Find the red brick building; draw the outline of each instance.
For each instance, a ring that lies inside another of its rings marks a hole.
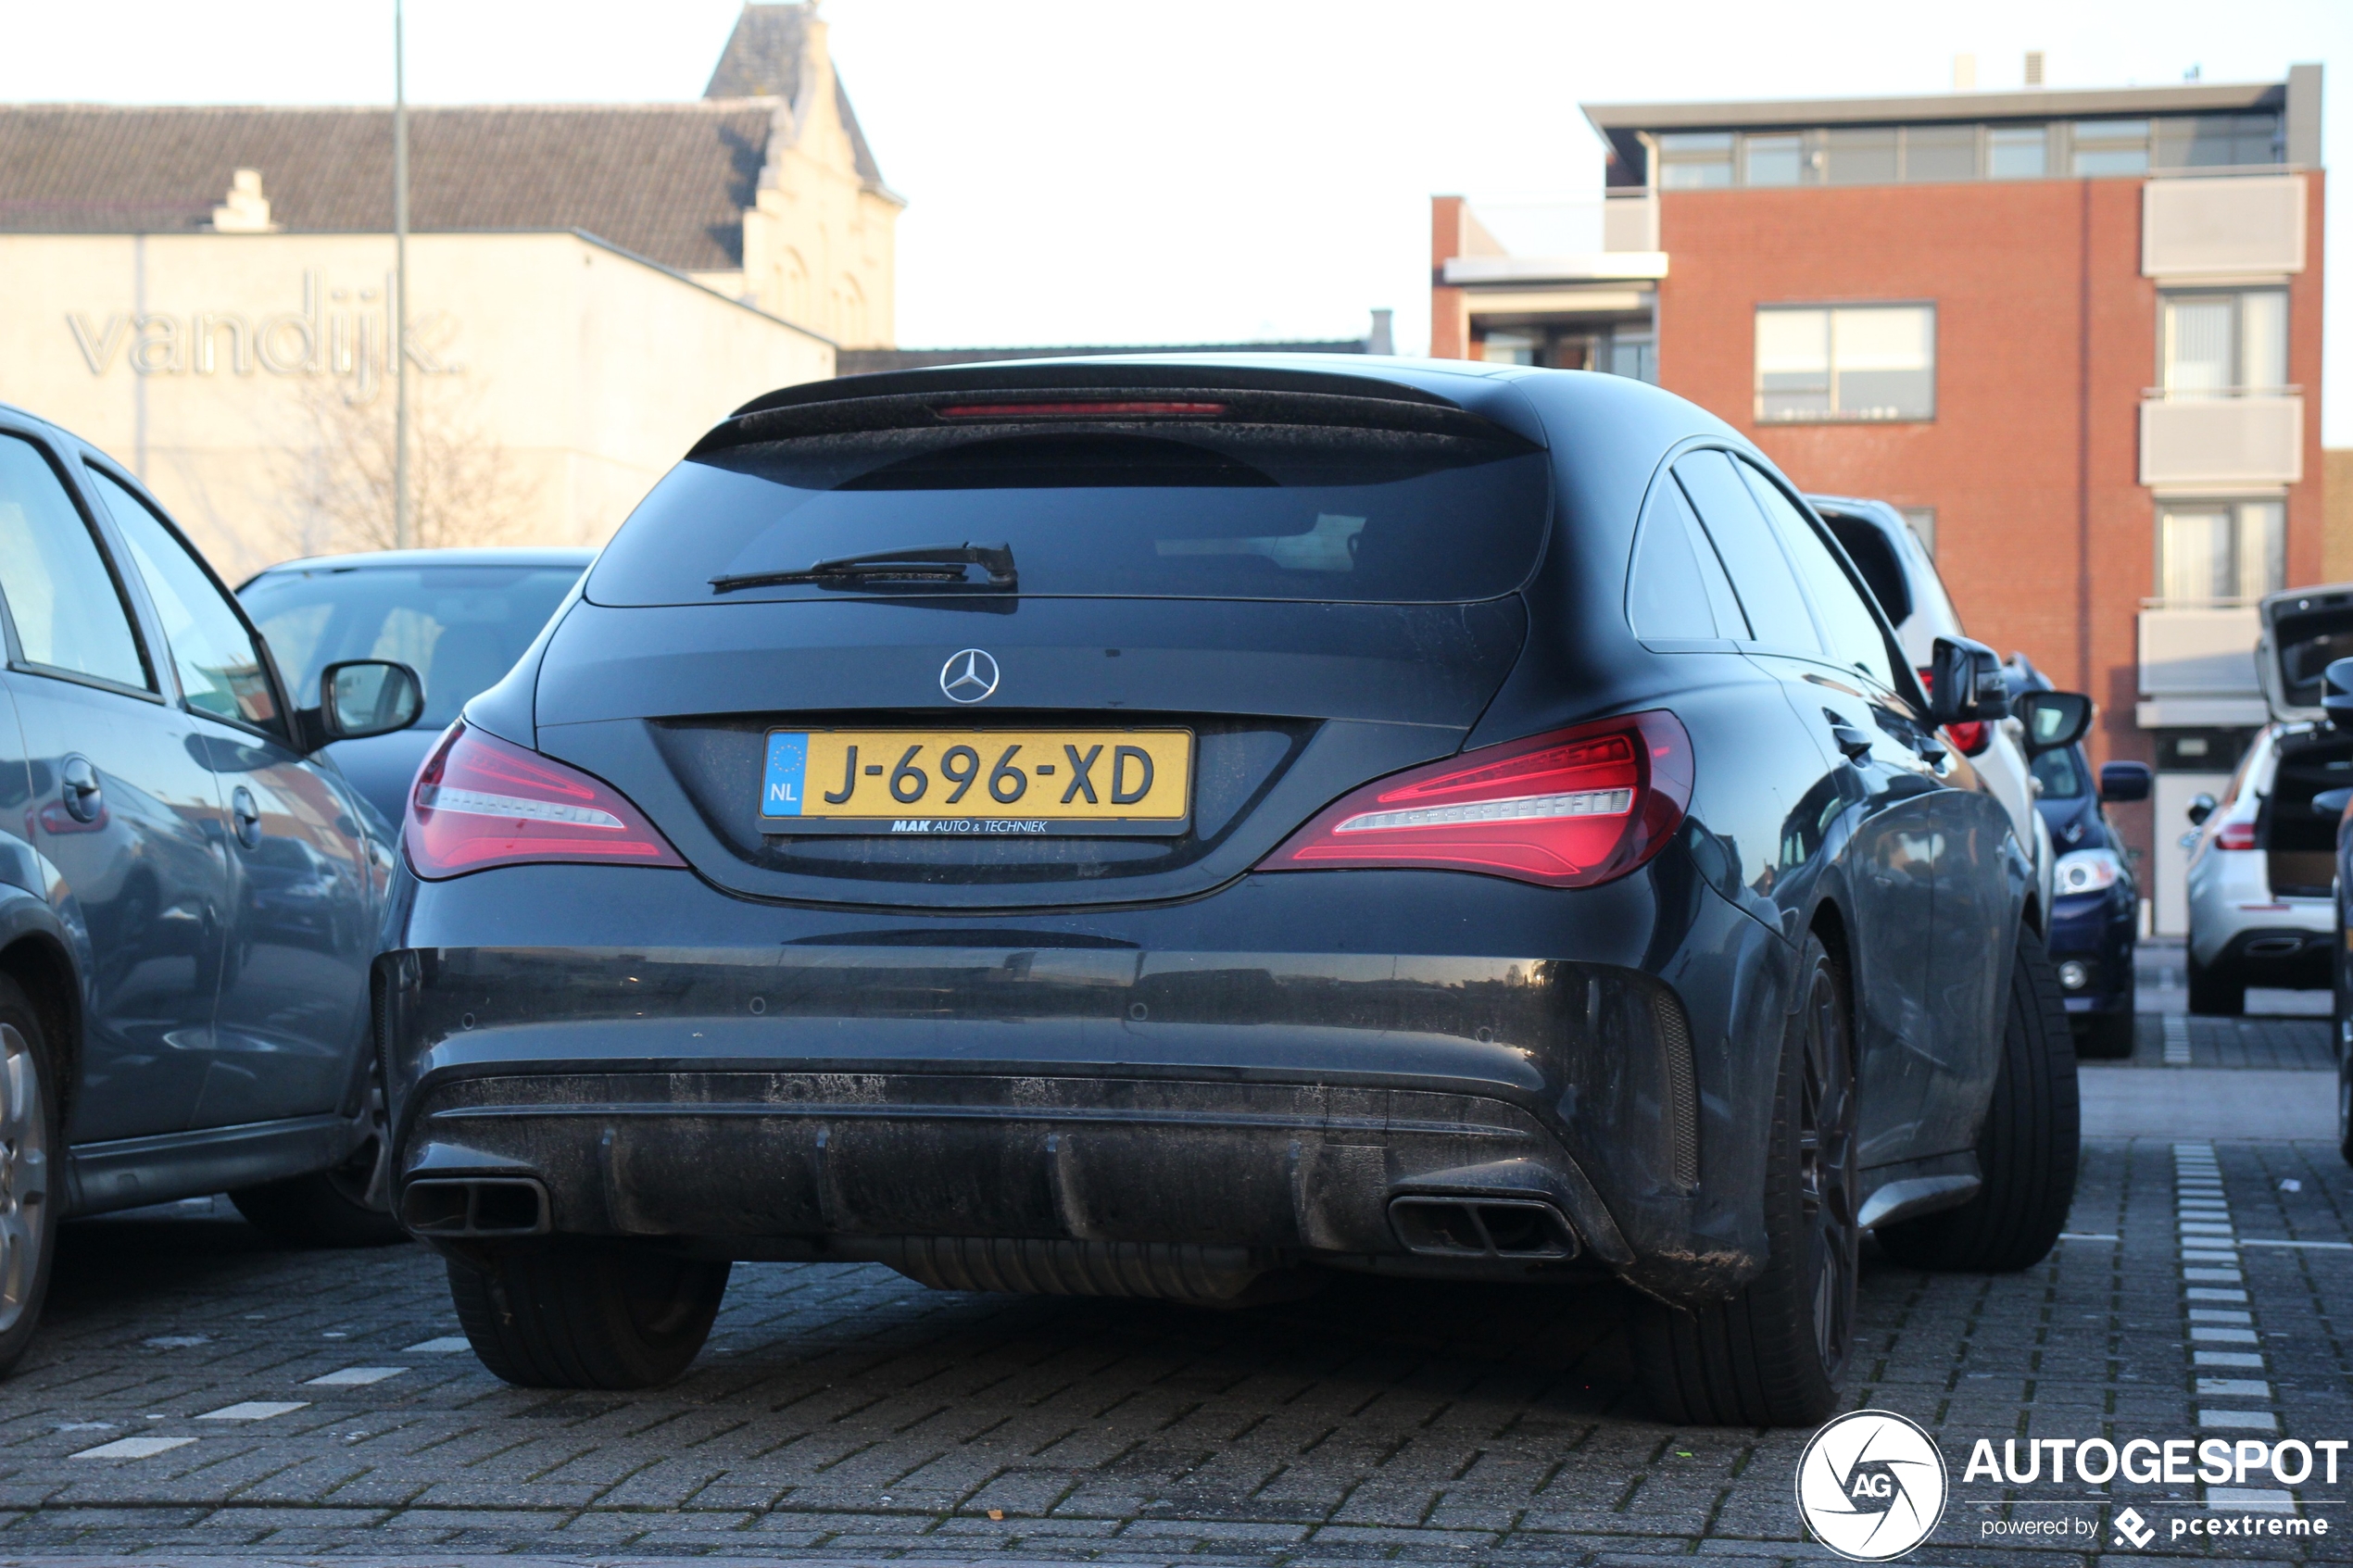
[[[1913,517],[1974,636],[2029,655],[2059,685],[2090,691],[2102,705],[2094,759],[2143,758],[2163,769],[2157,820],[2229,761],[2263,710],[2252,678],[2253,600],[2274,588],[2321,580],[2322,532],[2319,404],[2322,310],[2319,67],[2273,83],[1757,103],[1586,106],[1609,151],[1601,253],[1559,257],[1509,255],[1460,197],[1433,205],[1433,354],[1645,374],[1737,425],[1808,490],[1887,499]],[[2150,812],[2133,809],[2127,830],[2154,848]],[[2169,854],[2156,863],[2160,914],[2171,889]]]

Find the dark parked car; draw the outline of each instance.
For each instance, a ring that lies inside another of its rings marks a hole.
[[[596,553],[585,547],[417,549],[307,558],[280,564],[256,575],[237,590],[248,614],[267,639],[295,689],[314,689],[321,671],[334,661],[367,657],[395,657],[415,669],[424,684],[425,708],[414,724],[393,734],[334,742],[327,750],[352,784],[391,823],[398,822],[417,768],[466,702],[507,672],[569,594]]]
[[[401,1216],[446,1254],[459,1321],[486,1366],[522,1385],[630,1387],[673,1377],[697,1354],[736,1259],[875,1260],[941,1288],[1131,1295],[1232,1306],[1310,1288],[1330,1269],[1462,1280],[1629,1280],[1648,1305],[1638,1350],[1659,1407],[1675,1421],[1810,1424],[1832,1410],[1853,1334],[1859,1235],[1917,1266],[2015,1270],[2045,1256],[2070,1202],[2077,1139],[2074,1060],[2023,854],[2006,813],[1938,726],[2003,716],[1991,651],[1944,644],[1933,710],[1847,562],[1781,477],[1729,426],[1656,388],[1609,375],[1386,362],[1207,357],[988,366],[842,379],[764,395],[714,429],[635,510],[555,625],[438,746],[416,783],[383,980]],[[2058,732],[2085,715],[2047,694],[2022,699],[2028,720]]]
[[[409,721],[418,706],[414,673],[381,659],[348,662],[298,694],[288,690],[236,603],[136,480],[91,446],[21,411],[0,405],[0,585],[6,645],[0,716],[0,1369],[20,1357],[37,1323],[58,1222],[66,1218],[228,1189],[250,1219],[296,1240],[346,1242],[398,1238],[384,1196],[381,1100],[371,1049],[369,970],[396,847],[320,751],[333,740]]]

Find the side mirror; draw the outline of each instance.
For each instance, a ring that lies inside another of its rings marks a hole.
[[[2186,811],[2187,818],[2194,826],[2201,826],[2215,809],[2218,804],[2215,797],[2209,793],[2202,792],[2192,797]]]
[[[2007,678],[1997,655],[1991,647],[1969,638],[1936,638],[1931,658],[1931,721],[1938,726],[2006,718],[2011,708]]]
[[[2070,692],[2028,692],[2012,702],[2011,714],[2020,720],[2025,729],[2025,748],[2031,757],[2073,746],[2086,734],[2093,717],[2093,703],[2087,695]]]
[[[2323,671],[2322,705],[2329,719],[2340,729],[2353,731],[2353,657],[2332,661]]]
[[[2135,761],[2113,761],[2102,766],[2099,776],[2099,797],[2104,802],[2119,803],[2145,800],[2150,796],[2153,784],[2153,771],[2147,764]]]
[[[422,681],[411,667],[393,660],[361,659],[330,664],[321,672],[320,726],[327,740],[356,739],[396,732],[413,724],[423,712],[424,696]]]
[[[2349,801],[2353,803],[2353,787],[2336,787],[2316,794],[2311,802],[2311,806],[2316,814],[2328,817],[2342,817]]]

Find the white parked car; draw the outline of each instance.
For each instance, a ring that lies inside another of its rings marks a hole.
[[[1879,597],[1912,666],[1928,679],[1936,638],[1966,639],[1966,632],[1927,550],[1901,513],[1883,501],[1809,494],[1808,498]],[[1952,726],[1951,737],[1994,789],[2033,862],[2041,918],[2046,921],[2053,908],[2056,856],[2048,829],[2034,803],[2037,795],[2022,723],[2012,718],[1986,724]]]
[[[2262,600],[2257,663],[2271,721],[2252,744],[2220,800],[2199,796],[2188,813],[2197,833],[2186,875],[2188,1002],[2193,1014],[2242,1013],[2248,985],[2315,990],[2331,986],[2334,925],[2334,894],[2338,809],[2315,805],[2315,797],[2353,784],[2353,739],[2329,723],[2322,705],[2322,672],[2332,660],[2353,654],[2353,583],[2284,591]]]

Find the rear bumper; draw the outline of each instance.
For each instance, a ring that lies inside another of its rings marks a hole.
[[[2259,926],[2236,932],[2221,948],[2209,965],[2243,979],[2250,986],[2298,989],[2325,989],[2334,984],[2332,962],[2336,945],[2334,931],[2314,931],[2288,926]]]
[[[1763,1264],[1760,1180],[1775,1056],[1741,1020],[1777,1016],[1786,951],[1776,936],[1681,873],[1670,928],[1651,875],[1574,894],[1439,872],[1332,872],[1252,878],[1214,897],[1153,909],[988,917],[811,910],[734,900],[679,872],[539,866],[406,888],[405,944],[379,960],[400,1189],[425,1192],[413,1211],[462,1226],[468,1178],[539,1183],[545,1212],[506,1216],[562,1234],[655,1236],[736,1257],[877,1257],[925,1278],[1044,1278],[1144,1258],[1239,1278],[1302,1264],[1506,1279],[1609,1270],[1667,1298],[1699,1300],[1730,1291]]]

